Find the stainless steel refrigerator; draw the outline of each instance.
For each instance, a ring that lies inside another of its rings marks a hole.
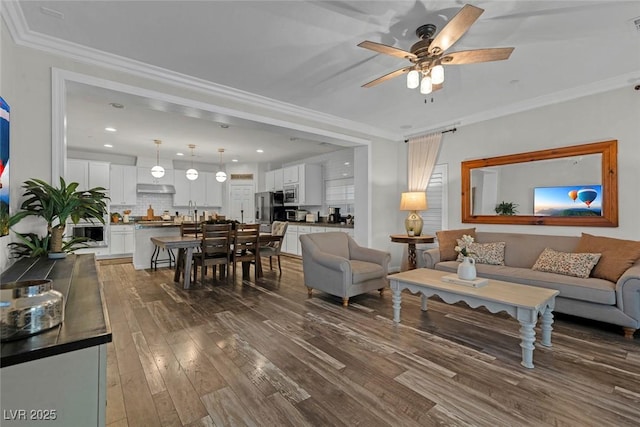
[[[256,214],[255,219],[257,223],[270,225],[273,221],[280,220],[285,220],[284,215],[284,211],[283,196],[282,192],[261,192],[255,194],[255,198]]]

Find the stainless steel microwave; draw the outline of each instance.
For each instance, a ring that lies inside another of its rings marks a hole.
[[[292,206],[297,205],[299,200],[298,197],[298,184],[286,184],[283,189],[283,201],[286,206]]]
[[[107,242],[106,235],[106,225],[99,223],[92,223],[83,222],[76,224],[70,224],[71,232],[71,236],[75,238],[80,237],[91,239],[85,243],[90,246],[106,246]]]

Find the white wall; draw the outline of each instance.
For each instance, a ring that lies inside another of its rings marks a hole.
[[[619,228],[495,225],[481,224],[475,225],[478,230],[491,231],[507,231],[553,235],[578,235],[582,232],[636,240],[640,240],[640,229],[637,218],[640,212],[640,199],[637,195],[640,184],[640,119],[640,93],[630,86],[624,88],[585,97],[458,128],[458,133],[448,135],[441,148],[438,163],[449,163],[449,229],[474,226],[474,224],[461,224],[460,171],[460,161],[467,160],[616,139],[618,143]]]

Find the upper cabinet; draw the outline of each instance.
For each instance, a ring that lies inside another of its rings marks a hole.
[[[182,207],[192,205],[198,208],[215,207],[222,207],[222,183],[217,182],[215,178],[215,173],[207,172],[200,172],[198,178],[192,181],[186,178],[186,171],[180,170],[175,170],[175,188],[176,192],[173,199],[173,205]]]
[[[165,168],[165,173],[163,177],[159,178],[154,178],[151,174],[151,168],[143,167],[137,167],[137,183],[148,184],[159,184],[174,185],[174,170]]]
[[[67,169],[65,178],[67,182],[78,182],[78,190],[85,190],[96,187],[102,187],[106,189],[110,189],[110,164],[107,162],[101,162],[76,159],[67,159]]]
[[[265,173],[265,186],[264,191],[283,191],[283,169],[277,169],[275,170],[269,171]]]
[[[299,165],[295,165],[297,166],[292,166],[284,168],[283,171],[283,184],[299,183]]]
[[[110,191],[111,205],[135,206],[137,201],[136,185],[137,175],[137,170],[136,166],[115,165],[111,165],[110,172]]]
[[[298,204],[301,206],[317,206],[322,205],[322,166],[318,164],[301,164],[296,167],[299,173],[298,193]]]

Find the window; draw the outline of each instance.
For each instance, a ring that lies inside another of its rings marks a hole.
[[[426,192],[428,205],[428,210],[421,213],[423,220],[423,234],[434,235],[436,231],[442,230],[448,227],[447,176],[447,164],[441,164],[434,167]]]

